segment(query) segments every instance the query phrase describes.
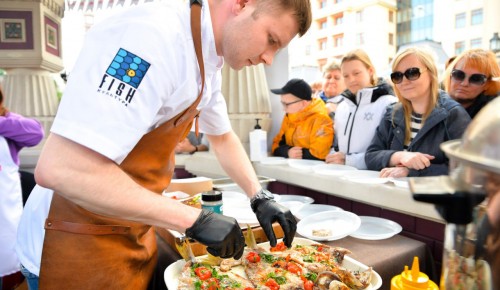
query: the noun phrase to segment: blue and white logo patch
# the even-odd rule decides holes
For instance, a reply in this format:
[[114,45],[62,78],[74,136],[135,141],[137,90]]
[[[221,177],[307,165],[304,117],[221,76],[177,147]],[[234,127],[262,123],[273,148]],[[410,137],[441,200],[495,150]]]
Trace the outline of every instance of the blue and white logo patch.
[[137,89],[139,85],[146,73],[150,66],[150,63],[146,61],[134,54],[125,50],[125,49],[120,48],[106,72],[108,74],[127,84],[128,84]]
[[140,57],[122,48],[121,47],[113,59],[113,60],[103,75],[97,91],[102,94],[113,98],[127,107],[133,100],[135,93],[146,74],[151,64]]

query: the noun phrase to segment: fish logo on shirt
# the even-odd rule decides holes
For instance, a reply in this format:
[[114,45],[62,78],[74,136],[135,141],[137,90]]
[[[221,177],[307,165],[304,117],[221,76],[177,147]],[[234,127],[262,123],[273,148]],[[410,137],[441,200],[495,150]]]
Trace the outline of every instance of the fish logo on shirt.
[[142,58],[122,48],[120,48],[113,59],[102,78],[102,80],[97,91],[110,96],[121,102],[126,106],[131,103],[136,91],[147,72],[151,64]]

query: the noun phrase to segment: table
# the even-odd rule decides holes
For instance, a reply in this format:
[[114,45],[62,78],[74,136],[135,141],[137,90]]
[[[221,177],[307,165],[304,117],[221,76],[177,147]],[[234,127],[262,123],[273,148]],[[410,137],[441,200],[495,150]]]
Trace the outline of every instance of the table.
[[396,235],[391,238],[382,240],[363,240],[355,238],[349,236],[342,239],[324,243],[332,246],[343,247],[351,251],[350,257],[368,266],[371,266],[381,277],[383,282],[381,289],[390,289],[391,278],[402,273],[406,264],[411,269],[414,257],[417,256],[419,260],[420,271],[426,273],[430,279],[437,283],[435,267],[432,257],[427,248],[425,243],[405,237],[401,235]]
[[[350,257],[368,266],[371,266],[381,277],[383,282],[381,289],[390,289],[390,282],[392,277],[401,273],[406,265],[411,268],[413,261],[413,257],[417,256],[419,259],[420,270],[428,275],[434,282],[438,282],[435,276],[434,262],[431,255],[428,251],[425,243],[400,235],[397,235],[388,239],[374,241],[368,240],[364,240],[348,237],[338,240],[324,243],[333,246],[348,248],[352,253]],[[161,237],[157,235],[159,242],[160,259],[161,267],[157,274],[159,279],[163,278],[163,272],[169,264],[181,259],[180,255],[164,241]]]

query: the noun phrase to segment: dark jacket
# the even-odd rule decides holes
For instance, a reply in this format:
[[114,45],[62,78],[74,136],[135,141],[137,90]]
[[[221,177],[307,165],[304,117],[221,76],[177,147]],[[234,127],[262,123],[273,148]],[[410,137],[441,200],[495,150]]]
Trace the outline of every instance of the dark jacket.
[[472,118],[471,119],[475,117],[479,111],[497,96],[490,96],[482,94],[480,94],[469,107],[466,108],[466,110],[470,116]]
[[[449,161],[445,154],[440,150],[440,144],[445,141],[462,138],[461,137],[470,121],[470,117],[462,106],[447,95],[444,91],[440,91],[437,105],[426,120],[423,126],[409,145],[407,151],[425,153],[435,156],[435,159],[431,160],[431,165],[425,169],[419,170],[410,169],[409,176],[428,176],[447,175]],[[403,109],[401,103],[388,107],[387,112],[377,128],[376,133],[371,143],[366,152],[365,159],[368,169],[378,171],[389,166],[390,158],[395,152],[404,150],[405,128]]]

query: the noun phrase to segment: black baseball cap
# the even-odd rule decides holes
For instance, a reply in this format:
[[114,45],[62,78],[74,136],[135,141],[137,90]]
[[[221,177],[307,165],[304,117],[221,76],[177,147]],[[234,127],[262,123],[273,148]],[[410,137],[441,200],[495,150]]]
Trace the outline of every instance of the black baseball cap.
[[312,100],[312,90],[309,84],[302,79],[290,79],[285,85],[285,86],[279,89],[271,89],[272,93],[281,95],[286,94],[292,94],[297,97],[303,100]]

